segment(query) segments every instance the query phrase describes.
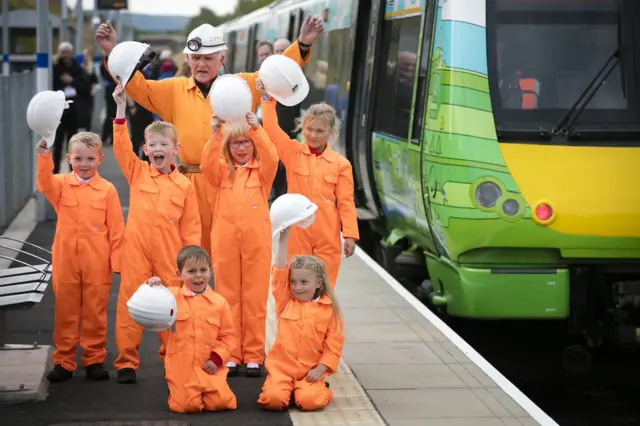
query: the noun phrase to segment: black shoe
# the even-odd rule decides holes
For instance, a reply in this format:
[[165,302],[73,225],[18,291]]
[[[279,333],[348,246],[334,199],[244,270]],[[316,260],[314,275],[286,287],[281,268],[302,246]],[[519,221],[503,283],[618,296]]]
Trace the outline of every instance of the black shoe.
[[117,379],[118,383],[123,384],[131,384],[136,383],[136,373],[134,369],[129,368],[125,368],[117,371]]
[[330,384],[327,382],[325,382],[326,387],[329,388],[330,388]]
[[239,371],[239,366],[237,365],[233,367],[228,367],[228,377],[235,377],[238,375]]
[[257,368],[253,368],[245,367],[245,373],[246,377],[262,377],[263,368],[260,364]]
[[90,380],[94,380],[98,381],[105,380],[109,380],[110,376],[108,371],[105,369],[104,364],[100,363],[95,363],[97,364],[92,364],[85,367],[86,373],[86,378]]
[[47,379],[51,382],[64,382],[71,379],[73,373],[63,368],[61,364],[56,364],[52,370],[47,375]]

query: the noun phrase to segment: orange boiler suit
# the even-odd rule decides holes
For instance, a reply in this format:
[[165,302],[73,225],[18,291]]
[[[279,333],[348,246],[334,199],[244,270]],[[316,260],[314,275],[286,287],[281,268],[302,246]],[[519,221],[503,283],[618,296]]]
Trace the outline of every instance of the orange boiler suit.
[[[202,294],[195,294],[185,287],[173,287],[169,289],[177,301],[176,320],[172,328],[159,333],[160,340],[166,349],[166,354],[162,356],[165,367],[165,376],[169,389],[168,405],[171,411],[181,413],[191,413],[207,411],[233,410],[237,408],[237,399],[227,383],[228,368],[224,367],[236,342],[237,338],[232,319],[229,305],[225,299],[208,286]],[[218,367],[216,374],[210,375],[201,368],[207,360],[212,360]]]
[[53,290],[55,296],[54,341],[53,364],[61,364],[66,371],[76,371],[76,349],[78,342],[83,349],[82,362],[84,367],[95,364],[104,364],[106,359],[107,309],[109,295],[112,285],[112,272],[120,272],[121,254],[125,225],[119,196],[115,187],[97,174],[87,182],[81,182],[73,172],[66,174],[53,174],[54,165],[50,154],[38,154],[36,183],[38,191],[43,194],[52,205],[58,216],[52,250]]
[[233,177],[229,177],[229,166],[221,154],[223,145],[214,135],[206,145],[202,154],[202,171],[217,194],[211,238],[212,254],[214,266],[215,289],[229,302],[238,337],[237,343],[232,353],[231,360],[239,365],[252,362],[262,365],[264,361],[266,325],[266,317],[271,259],[271,228],[268,197],[278,166],[278,158],[276,149],[261,126],[256,130],[248,130],[261,160],[252,159],[243,167],[236,166]]
[[199,245],[201,229],[197,198],[193,186],[189,180],[175,169],[170,174],[162,174],[152,165],[145,161],[140,160],[134,152],[126,123],[124,119],[114,121],[113,149],[117,161],[130,186],[130,204],[123,246],[121,280],[116,311],[116,343],[118,350],[118,356],[114,364],[117,369],[131,368],[135,370],[139,368],[138,350],[144,330],[130,318],[126,303],[143,282],[153,275],[158,276],[166,286],[179,285],[176,275],[176,257],[180,249],[188,245]]
[[[157,81],[146,79],[142,73],[138,70],[126,84],[126,93],[133,100],[147,110],[161,117],[163,121],[170,122],[176,127],[181,147],[179,154],[182,170],[193,184],[197,195],[200,212],[202,241],[199,245],[211,255],[210,238],[216,194],[200,172],[201,153],[211,134],[210,122],[213,112],[208,97],[204,97],[193,77],[176,77]],[[256,87],[258,72],[252,73],[240,73],[236,75],[246,80],[253,96],[252,112],[257,109],[261,96]],[[294,60],[302,67],[308,62],[311,56],[311,48],[302,59],[298,40],[282,53]]]
[[[293,391],[296,405],[303,410],[316,410],[326,407],[332,399],[332,393],[325,383],[326,377],[336,372],[344,344],[343,323],[335,318],[331,299],[324,294],[315,300],[307,302],[300,301],[291,295],[289,281],[289,265],[282,269],[273,267],[272,288],[278,322],[277,338],[267,356],[265,367],[268,373],[258,401],[264,408],[272,410],[281,410],[289,406],[290,396]],[[305,378],[308,372],[320,363],[327,367],[327,372],[316,382],[307,382]]]
[[344,238],[359,239],[357,216],[354,200],[354,184],[351,164],[346,158],[335,151],[328,144],[321,154],[313,153],[306,142],[302,144],[292,139],[279,127],[274,100],[262,100],[262,114],[264,127],[272,142],[276,145],[279,156],[286,169],[288,193],[298,193],[304,195],[318,206],[313,224],[309,228],[291,227],[288,256],[313,254],[323,261],[328,272],[331,288],[335,286],[342,258],[341,227]]

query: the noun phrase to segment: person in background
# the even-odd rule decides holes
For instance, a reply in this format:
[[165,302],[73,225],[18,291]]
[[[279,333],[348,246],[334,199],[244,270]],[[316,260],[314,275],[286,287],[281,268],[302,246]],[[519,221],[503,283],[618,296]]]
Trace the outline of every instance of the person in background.
[[273,54],[274,47],[273,46],[269,41],[261,41],[257,44],[256,51],[257,49],[258,65],[261,65],[264,61],[267,58]]
[[53,149],[54,174],[58,173],[60,169],[60,162],[69,140],[78,132],[79,124],[79,116],[83,107],[83,102],[90,96],[91,88],[91,79],[82,66],[78,63],[74,57],[74,49],[73,45],[67,42],[63,42],[59,46],[53,65],[53,91],[63,91],[67,100],[73,101],[68,108],[64,110],[60,124],[57,129]]
[[94,107],[94,100],[96,88],[98,81],[95,71],[94,64],[87,49],[83,49],[83,68],[89,77],[90,83],[90,91],[85,98],[79,99],[80,107],[78,113],[78,124],[79,130],[92,131],[92,123]]

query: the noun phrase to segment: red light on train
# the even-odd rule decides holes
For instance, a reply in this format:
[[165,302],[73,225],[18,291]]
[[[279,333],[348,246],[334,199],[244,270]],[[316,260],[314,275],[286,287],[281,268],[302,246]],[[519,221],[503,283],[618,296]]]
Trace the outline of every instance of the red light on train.
[[538,220],[543,221],[547,221],[553,216],[553,212],[552,208],[548,205],[543,203],[538,206],[535,210],[535,214]]

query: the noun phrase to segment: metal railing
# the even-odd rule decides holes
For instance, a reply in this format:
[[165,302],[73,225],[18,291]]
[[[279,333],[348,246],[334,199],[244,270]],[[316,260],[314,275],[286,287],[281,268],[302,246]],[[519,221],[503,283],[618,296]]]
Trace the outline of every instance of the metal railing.
[[27,107],[31,99],[36,94],[36,81],[34,72],[12,74],[5,76],[0,76],[0,228],[7,227],[34,194],[35,164],[35,141],[33,133],[27,125],[26,116]]

